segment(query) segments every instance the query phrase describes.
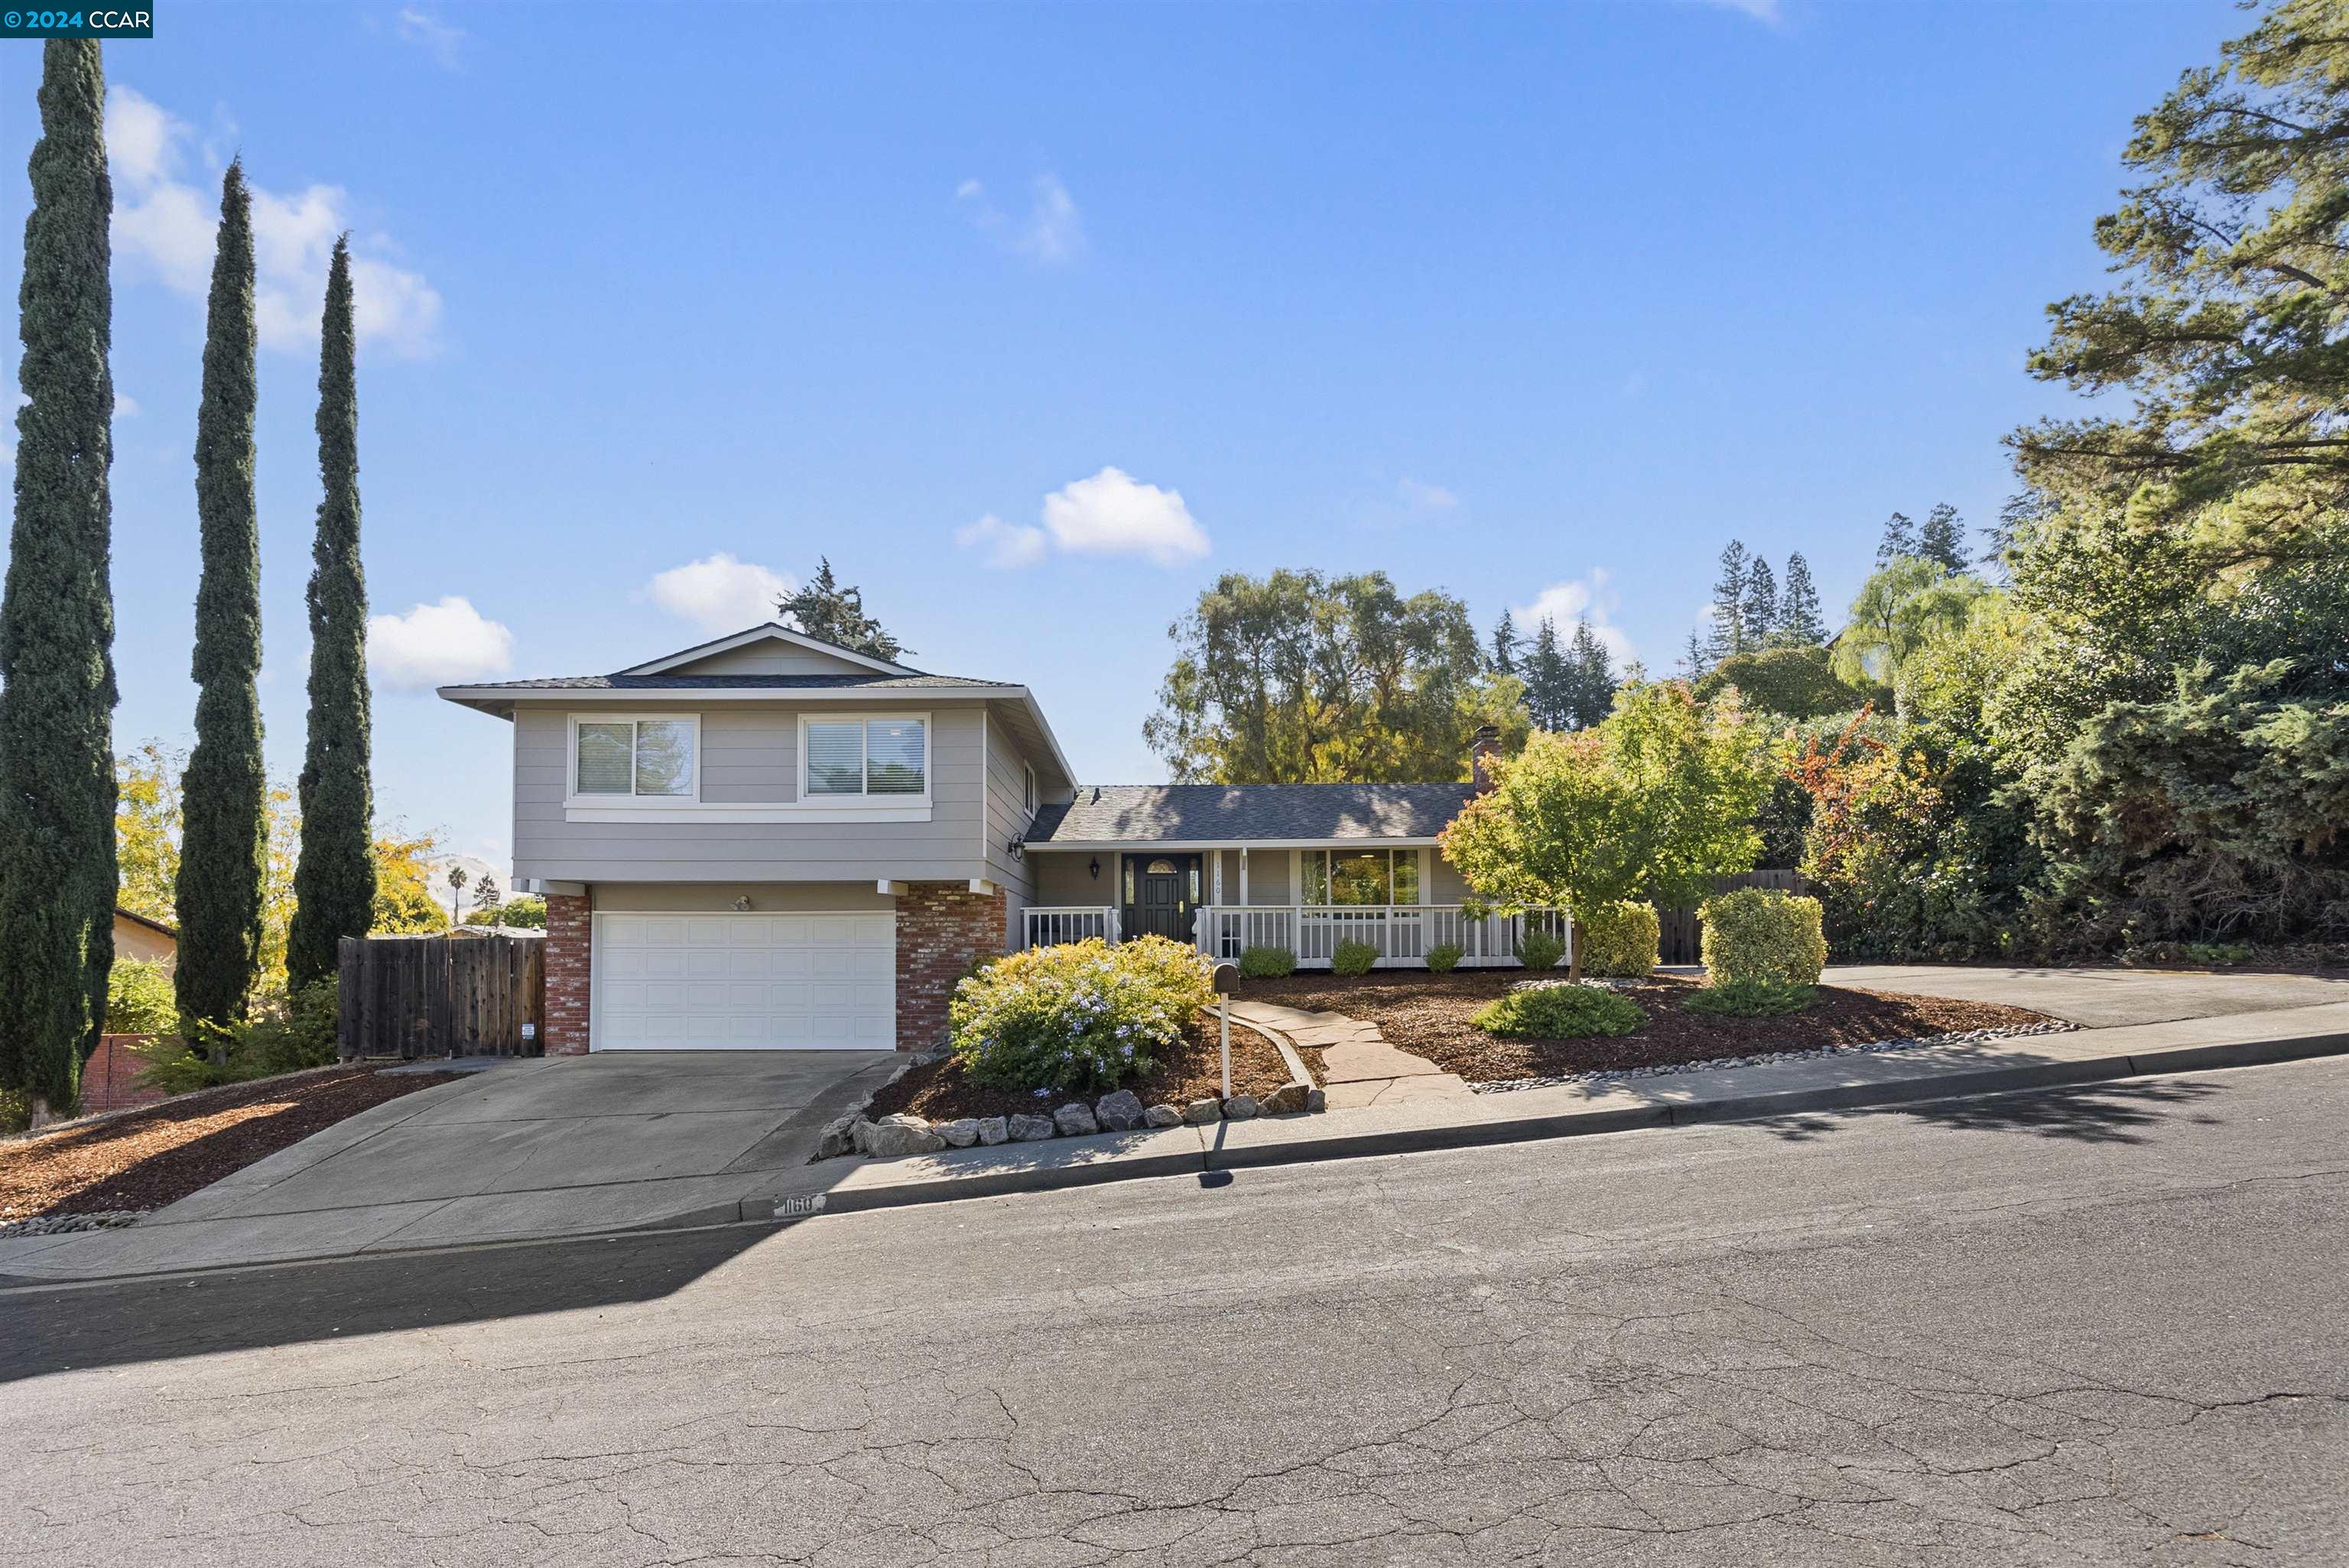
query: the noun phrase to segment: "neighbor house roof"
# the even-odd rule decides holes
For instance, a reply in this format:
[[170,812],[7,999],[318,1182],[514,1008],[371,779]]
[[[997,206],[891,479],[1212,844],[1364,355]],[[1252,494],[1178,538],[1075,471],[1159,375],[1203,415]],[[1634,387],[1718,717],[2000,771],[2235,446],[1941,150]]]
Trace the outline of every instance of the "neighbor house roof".
[[115,916],[150,929],[176,942],[178,934],[173,926],[117,904],[114,910]]
[[1465,782],[1415,784],[1134,785],[1080,787],[1073,803],[1043,807],[1025,838],[1035,848],[1111,846],[1125,844],[1294,844],[1332,841],[1431,841],[1455,817],[1475,791]]

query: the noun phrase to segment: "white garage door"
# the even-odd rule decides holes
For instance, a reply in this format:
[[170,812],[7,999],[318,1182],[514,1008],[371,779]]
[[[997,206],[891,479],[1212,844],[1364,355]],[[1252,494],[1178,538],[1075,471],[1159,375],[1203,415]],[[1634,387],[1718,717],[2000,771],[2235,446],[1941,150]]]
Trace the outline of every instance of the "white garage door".
[[597,913],[593,921],[591,1047],[601,1049],[893,1048],[895,1042],[895,914]]

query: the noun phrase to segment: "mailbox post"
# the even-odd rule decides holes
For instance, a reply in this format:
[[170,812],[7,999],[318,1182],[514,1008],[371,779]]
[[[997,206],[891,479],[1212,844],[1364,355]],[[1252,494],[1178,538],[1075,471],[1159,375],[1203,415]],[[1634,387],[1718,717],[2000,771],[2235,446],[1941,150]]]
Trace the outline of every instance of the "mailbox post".
[[1217,995],[1221,1039],[1221,1096],[1228,1101],[1233,1095],[1230,1064],[1229,999],[1236,988],[1238,973],[1235,964],[1220,963],[1216,965],[1213,975],[1213,986]]

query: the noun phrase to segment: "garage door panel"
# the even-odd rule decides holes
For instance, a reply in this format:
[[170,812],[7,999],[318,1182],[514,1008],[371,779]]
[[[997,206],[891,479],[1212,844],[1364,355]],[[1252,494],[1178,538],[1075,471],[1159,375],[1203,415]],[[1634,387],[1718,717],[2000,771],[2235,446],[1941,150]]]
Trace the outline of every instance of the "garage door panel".
[[888,914],[816,915],[738,913],[595,916],[592,1044],[600,1048],[888,1048],[895,1041],[895,920]]

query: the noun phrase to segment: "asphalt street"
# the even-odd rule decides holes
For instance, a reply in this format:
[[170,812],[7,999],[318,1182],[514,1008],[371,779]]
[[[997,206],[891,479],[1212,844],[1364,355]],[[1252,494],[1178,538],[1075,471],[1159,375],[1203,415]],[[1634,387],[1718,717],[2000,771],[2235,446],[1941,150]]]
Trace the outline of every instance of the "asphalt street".
[[0,1295],[0,1421],[17,1506],[0,1513],[0,1563],[212,1564],[1094,1563],[2338,1564],[2349,1561],[2349,1059],[2330,1059],[1920,1107],[1282,1168],[818,1219],[789,1228],[563,1243]]

